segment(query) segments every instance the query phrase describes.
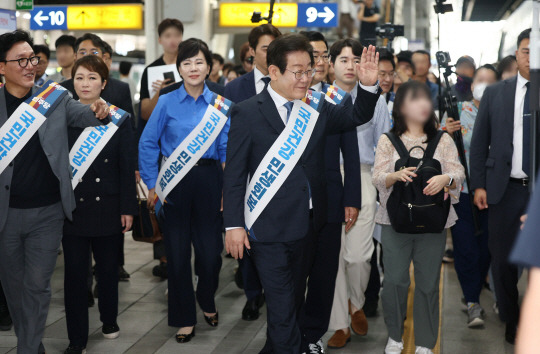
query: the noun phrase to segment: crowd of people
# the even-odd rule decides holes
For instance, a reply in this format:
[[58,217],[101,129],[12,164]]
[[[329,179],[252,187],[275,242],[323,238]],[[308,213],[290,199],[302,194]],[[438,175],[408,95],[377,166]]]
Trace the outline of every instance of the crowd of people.
[[[129,65],[121,64],[121,81],[111,77],[112,47],[91,32],[77,38],[65,34],[55,42],[59,70],[50,77],[45,73],[51,53],[47,46],[34,44],[28,33],[20,30],[0,35],[0,73],[5,78],[0,93],[0,121],[14,126],[0,141],[0,239],[0,330],[9,330],[13,322],[20,354],[44,353],[43,336],[51,294],[50,281],[61,244],[65,263],[64,294],[69,345],[64,354],[85,354],[88,340],[88,309],[97,297],[104,338],[118,338],[118,281],[130,279],[124,269],[123,241],[138,213],[136,185],[142,181],[148,188],[147,208],[157,214],[164,239],[154,242],[154,276],[168,280],[168,325],[177,328],[177,343],[195,341],[198,304],[208,326],[219,327],[219,302],[214,301],[224,255],[239,259],[235,282],[243,289],[246,303],[239,317],[247,321],[257,320],[265,303],[267,308],[267,341],[261,353],[324,353],[325,348],[344,348],[354,335],[368,334],[368,319],[378,315],[379,293],[388,336],[385,354],[401,353],[412,263],[414,267],[414,326],[416,353],[431,353],[438,339],[440,274],[449,229],[453,242],[453,255],[468,317],[464,323],[470,328],[484,326],[484,312],[479,296],[488,281],[501,319],[506,325],[505,341],[514,344],[519,321],[518,282],[522,269],[508,260],[529,198],[528,186],[530,173],[529,46],[530,29],[519,34],[516,55],[478,67],[473,58],[464,55],[456,63],[456,84],[445,88],[432,72],[429,51],[392,53],[375,47],[367,25],[359,40],[352,39],[347,17],[342,15],[348,36],[329,44],[322,33],[314,31],[285,34],[269,23],[254,27],[240,51],[239,65],[230,64],[198,38],[184,39],[184,26],[178,19],[163,19],[157,33],[164,54],[146,67],[141,79],[140,108],[135,112],[128,78]],[[174,64],[182,80],[174,83],[170,78],[149,82],[149,68]],[[357,16],[365,23],[377,22],[378,14],[366,0]],[[439,93],[457,96],[459,117],[451,117]],[[463,136],[464,159],[453,139]],[[326,344],[321,339],[329,329],[332,334]]]

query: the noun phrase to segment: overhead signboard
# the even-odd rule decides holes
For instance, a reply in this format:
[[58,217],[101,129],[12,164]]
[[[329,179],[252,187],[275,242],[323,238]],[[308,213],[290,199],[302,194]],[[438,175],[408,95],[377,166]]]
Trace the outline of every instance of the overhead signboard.
[[337,3],[298,3],[298,20],[297,27],[338,27],[338,7]]
[[[251,19],[253,12],[260,12],[262,17],[267,17],[269,12],[270,7],[268,3],[226,3],[220,2],[219,19],[219,25],[222,27],[253,27],[258,25],[251,22]],[[280,27],[296,27],[298,14],[298,8],[296,3],[280,3],[274,5],[273,25]]]
[[54,29],[67,30],[138,30],[143,28],[143,6],[139,4],[132,4],[128,5],[87,5],[81,6],[77,5],[65,6],[49,6],[35,7],[31,12],[31,30],[50,30]]
[[16,10],[32,10],[33,8],[33,0],[16,0],[15,2],[16,6]]
[[0,9],[0,34],[13,31],[17,29],[16,13],[15,10],[10,10]]

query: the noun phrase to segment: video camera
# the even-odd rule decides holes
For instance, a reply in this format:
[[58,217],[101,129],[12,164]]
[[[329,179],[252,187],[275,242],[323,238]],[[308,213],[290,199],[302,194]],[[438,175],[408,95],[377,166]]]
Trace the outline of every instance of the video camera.
[[445,68],[450,67],[450,64],[451,60],[449,52],[438,51],[436,54],[436,59],[439,66]]
[[402,36],[404,36],[404,25],[395,25],[390,23],[386,23],[376,28],[376,33],[379,37],[390,40],[391,41],[395,39],[395,37]]
[[446,0],[435,0],[434,9],[436,14],[444,14],[447,12],[453,12],[453,8],[452,4],[445,4]]

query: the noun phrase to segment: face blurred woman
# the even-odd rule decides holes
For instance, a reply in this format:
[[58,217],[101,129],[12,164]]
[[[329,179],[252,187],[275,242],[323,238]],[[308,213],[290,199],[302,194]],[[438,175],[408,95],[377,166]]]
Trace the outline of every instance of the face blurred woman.
[[[409,167],[396,172],[395,164],[399,156],[387,135],[382,135],[377,146],[373,176],[373,182],[379,191],[381,204],[376,216],[376,222],[382,225],[381,237],[385,269],[385,282],[381,298],[389,337],[385,350],[387,354],[401,353],[403,347],[402,338],[404,327],[409,281],[409,265],[413,262],[415,271],[414,320],[415,343],[417,348],[417,353],[430,353],[437,341],[438,331],[431,328],[437,328],[439,321],[439,283],[440,269],[445,248],[446,230],[440,233],[410,234],[395,232],[391,225],[387,209],[387,202],[395,183],[411,181],[417,176],[415,172],[416,167]],[[391,132],[400,139],[413,157],[422,158],[422,149],[411,149],[419,146],[426,150],[428,144],[438,133],[438,122],[431,102],[429,90],[425,84],[413,80],[402,84],[397,91],[393,111],[394,126]],[[443,134],[433,156],[441,163],[442,174],[432,177],[422,192],[427,195],[436,195],[446,187],[451,194],[459,195],[461,182],[464,178],[463,168],[460,163],[455,143],[448,134]],[[452,207],[445,227],[453,226],[457,218]],[[454,197],[449,196],[455,202]]]
[[[80,179],[75,189],[76,210],[73,214],[73,220],[64,222],[63,244],[65,264],[65,282],[64,287],[66,319],[70,343],[65,354],[79,354],[84,352],[88,341],[88,293],[87,276],[91,252],[96,262],[96,276],[99,280],[96,286],[98,290],[100,318],[103,323],[102,332],[106,339],[118,338],[120,329],[117,324],[118,304],[118,286],[119,250],[123,241],[123,233],[130,230],[137,207],[134,174],[136,166],[133,156],[134,135],[128,117],[118,128],[97,156],[88,170]],[[75,62],[72,72],[75,90],[82,104],[90,104],[98,100],[107,83],[109,71],[103,60],[96,56],[86,56]],[[71,150],[84,130],[72,128],[68,129],[68,141]]]
[[[229,122],[227,122],[219,135],[197,163],[175,186],[169,193],[163,206],[163,229],[167,255],[169,326],[180,327],[175,338],[180,343],[188,342],[195,336],[196,312],[196,300],[204,313],[205,321],[212,327],[218,326],[218,315],[214,298],[218,283],[221,264],[221,254],[223,247],[220,216],[222,189],[222,173],[220,169],[224,166]],[[207,45],[199,39],[188,39],[180,44],[177,59],[178,70],[183,79],[183,85],[175,91],[161,96],[146,126],[139,143],[139,164],[141,177],[149,188],[149,208],[153,207],[156,181],[159,173],[158,159],[161,155],[166,160],[202,120],[209,105],[214,105],[215,94],[207,88],[205,81],[211,71],[212,57]],[[195,251],[198,280],[196,292],[194,292],[191,265],[191,251],[192,245]]]

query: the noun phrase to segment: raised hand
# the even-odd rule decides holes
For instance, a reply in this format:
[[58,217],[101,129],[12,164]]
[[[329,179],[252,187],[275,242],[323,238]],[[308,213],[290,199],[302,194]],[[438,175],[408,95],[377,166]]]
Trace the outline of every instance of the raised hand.
[[358,79],[362,85],[369,86],[373,86],[377,83],[378,79],[378,70],[379,54],[376,50],[375,46],[370,45],[369,48],[364,47],[360,63],[357,64]]
[[101,99],[99,99],[90,105],[91,110],[95,113],[96,118],[102,120],[108,117],[109,115],[109,107],[106,102]]

